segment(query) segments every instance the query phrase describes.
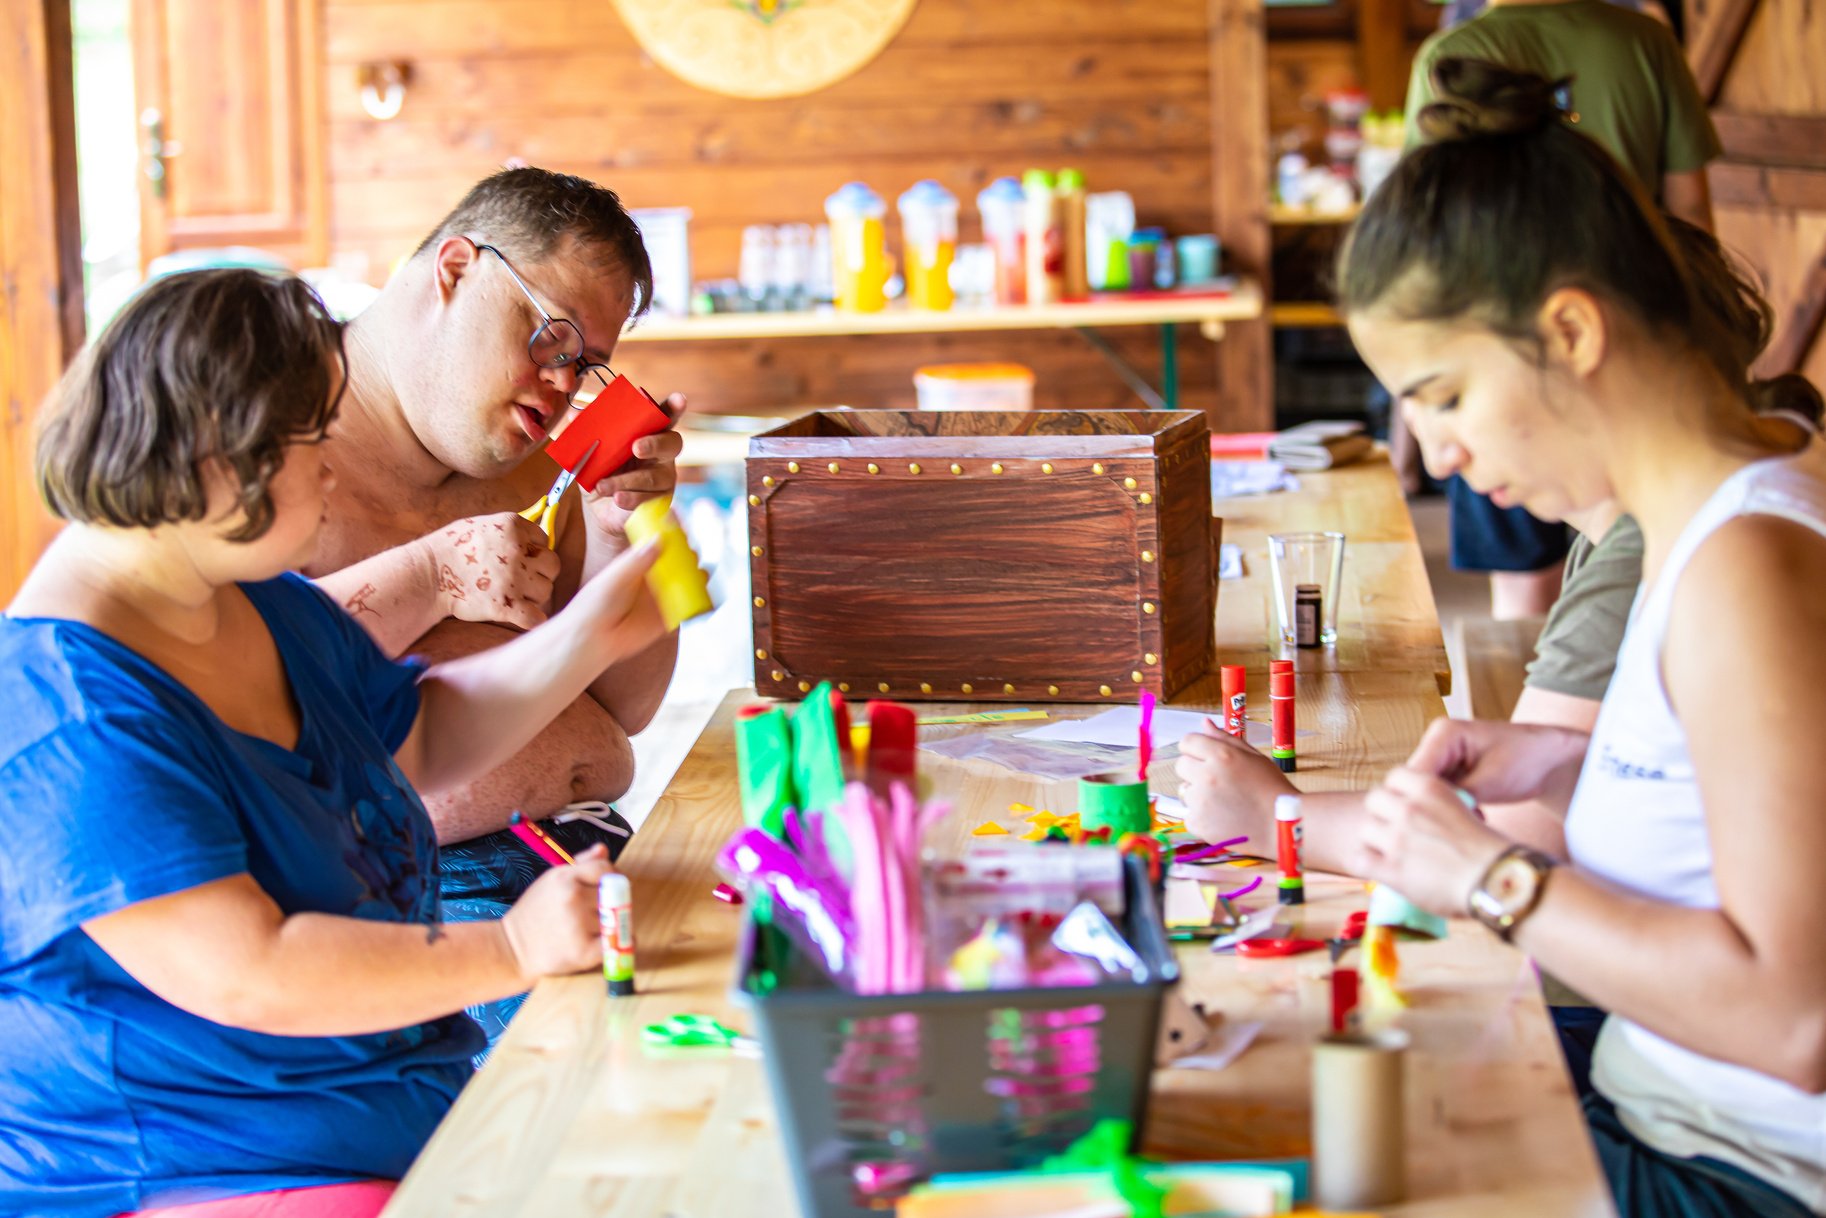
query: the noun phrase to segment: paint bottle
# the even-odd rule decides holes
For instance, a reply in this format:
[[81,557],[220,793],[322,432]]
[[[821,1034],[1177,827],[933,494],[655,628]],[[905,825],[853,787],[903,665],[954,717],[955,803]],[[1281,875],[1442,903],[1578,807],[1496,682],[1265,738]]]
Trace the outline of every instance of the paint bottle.
[[1304,904],[1304,889],[1302,867],[1303,831],[1301,797],[1296,795],[1280,795],[1275,798],[1274,813],[1277,832],[1277,860],[1281,875],[1278,884],[1278,900],[1280,904]]
[[1087,200],[1085,175],[1079,169],[1065,168],[1057,173],[1057,186],[1063,245],[1063,298],[1069,300],[1080,300],[1088,297],[1090,291],[1087,261]]
[[1316,649],[1321,646],[1322,592],[1318,584],[1298,584],[1295,589],[1294,621],[1296,647],[1303,649]]
[[991,249],[994,265],[994,302],[998,305],[1019,305],[1026,301],[1024,217],[1025,199],[1020,183],[1010,176],[997,179],[977,195],[977,201],[985,240]]
[[604,874],[599,882],[598,907],[603,956],[603,970],[609,996],[626,996],[634,993],[635,946],[631,902],[631,886],[626,876],[619,872],[611,871]]

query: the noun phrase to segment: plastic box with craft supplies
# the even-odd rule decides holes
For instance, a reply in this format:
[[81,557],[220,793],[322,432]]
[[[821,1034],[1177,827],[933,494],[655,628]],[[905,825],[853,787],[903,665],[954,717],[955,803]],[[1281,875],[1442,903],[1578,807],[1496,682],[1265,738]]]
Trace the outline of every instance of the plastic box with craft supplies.
[[1208,429],[1202,412],[819,411],[751,438],[747,462],[756,685],[762,695],[797,699],[824,679],[852,697],[968,701],[1130,701],[1144,688],[1164,700],[1205,676],[1212,665],[1220,525],[1211,515]]
[[1143,860],[1124,859],[1122,933],[1140,961],[1139,975],[1078,986],[864,995],[843,991],[810,969],[796,970],[782,936],[748,925],[742,942],[736,997],[751,1009],[801,1209],[810,1218],[858,1218],[884,1212],[906,1187],[935,1173],[1027,1168],[1064,1149],[1106,1116],[1132,1121],[1140,1143],[1163,997],[1179,974]]

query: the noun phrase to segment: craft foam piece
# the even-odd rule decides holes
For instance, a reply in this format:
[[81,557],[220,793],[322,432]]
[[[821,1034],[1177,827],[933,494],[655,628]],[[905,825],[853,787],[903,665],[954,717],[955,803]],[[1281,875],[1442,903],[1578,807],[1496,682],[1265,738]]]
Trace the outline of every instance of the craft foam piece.
[[1387,926],[1431,939],[1445,939],[1449,930],[1445,919],[1420,909],[1400,894],[1385,885],[1377,884],[1372,892],[1367,921],[1369,926]]
[[629,516],[625,528],[629,540],[637,544],[656,536],[662,549],[646,578],[668,628],[675,631],[686,621],[711,611],[714,607],[708,588],[708,578],[699,566],[697,557],[686,535],[671,511],[671,496],[662,496],[642,502]]
[[989,821],[977,826],[972,832],[973,836],[983,837],[1003,835],[1009,835],[1009,831],[997,822]]
[[[793,780],[801,800],[801,813],[820,812],[833,808],[843,800],[845,783],[842,765],[842,753],[838,743],[836,710],[833,700],[834,690],[829,682],[823,682],[809,693],[792,718],[793,758]],[[871,754],[878,750],[872,742]]]
[[[600,480],[629,462],[636,439],[668,429],[673,421],[651,397],[626,377],[616,377],[588,406],[573,415],[562,433],[548,444],[546,452],[565,469],[573,471],[576,481],[586,491],[593,491]],[[600,443],[596,452],[582,469],[574,469],[592,443]]]
[[917,767],[917,720],[911,708],[899,703],[877,700],[868,703],[866,708],[870,725],[870,741],[866,784],[878,795],[886,799],[894,782],[904,783],[911,792],[915,790]]
[[793,750],[789,725],[784,711],[779,708],[750,707],[739,716],[735,723],[741,800],[745,823],[783,840],[785,835],[783,816],[786,809],[797,804],[792,776]]

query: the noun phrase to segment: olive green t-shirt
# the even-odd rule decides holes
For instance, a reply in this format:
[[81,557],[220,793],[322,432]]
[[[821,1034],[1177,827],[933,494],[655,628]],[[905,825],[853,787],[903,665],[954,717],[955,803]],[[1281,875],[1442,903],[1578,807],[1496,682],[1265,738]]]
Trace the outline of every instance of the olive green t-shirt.
[[1665,175],[1698,170],[1721,154],[1722,148],[1681,47],[1668,28],[1652,18],[1600,0],[1565,0],[1559,3],[1494,4],[1471,21],[1430,37],[1415,59],[1407,99],[1408,146],[1419,142],[1414,120],[1422,107],[1434,100],[1430,69],[1441,57],[1479,58],[1554,79],[1572,75],[1571,110],[1577,117],[1576,128],[1604,146],[1659,200]]
[[1526,686],[1600,702],[1606,693],[1641,578],[1644,539],[1633,517],[1622,516],[1595,546],[1583,536],[1576,538],[1566,561],[1562,592],[1549,615],[1536,644],[1536,656],[1527,669]]

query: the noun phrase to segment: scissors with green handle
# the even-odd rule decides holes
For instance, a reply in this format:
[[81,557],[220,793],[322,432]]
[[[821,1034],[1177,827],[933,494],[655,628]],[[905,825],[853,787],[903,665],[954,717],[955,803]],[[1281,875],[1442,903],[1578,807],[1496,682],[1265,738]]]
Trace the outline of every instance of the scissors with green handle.
[[598,442],[591,444],[573,468],[562,471],[546,494],[518,514],[523,518],[537,524],[547,536],[549,548],[555,549],[555,519],[558,506],[563,496],[576,480],[577,472],[585,469],[599,447]]
[[726,1048],[743,1055],[759,1056],[759,1043],[755,1038],[744,1035],[710,1017],[696,1014],[680,1014],[643,1028],[641,1034],[642,1043],[650,1048],[671,1049],[706,1048]]

